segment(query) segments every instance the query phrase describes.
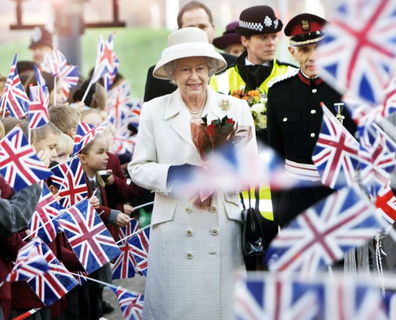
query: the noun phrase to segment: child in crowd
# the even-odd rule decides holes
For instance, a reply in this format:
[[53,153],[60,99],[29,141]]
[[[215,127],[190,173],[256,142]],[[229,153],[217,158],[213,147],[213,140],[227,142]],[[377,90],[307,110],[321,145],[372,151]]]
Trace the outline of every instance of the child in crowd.
[[49,113],[50,119],[60,131],[70,136],[74,140],[78,123],[80,120],[80,113],[74,108],[70,106],[55,106],[49,109]]
[[69,160],[71,157],[73,153],[74,143],[72,138],[66,134],[62,132],[61,132],[56,150],[56,156],[54,159],[55,162],[60,164],[65,162]]

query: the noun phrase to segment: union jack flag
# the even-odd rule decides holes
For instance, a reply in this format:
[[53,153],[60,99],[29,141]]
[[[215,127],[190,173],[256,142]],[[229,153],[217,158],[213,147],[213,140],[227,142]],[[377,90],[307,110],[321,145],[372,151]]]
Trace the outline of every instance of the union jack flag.
[[361,281],[337,275],[334,280],[327,277],[323,276],[326,280],[323,285],[324,291],[321,314],[319,315],[318,319],[349,319],[370,320],[374,319],[383,320],[387,319],[385,312],[384,304],[379,290],[376,284],[368,282]]
[[320,285],[308,284],[285,276],[281,274],[270,274],[262,276],[250,274],[246,277],[240,277],[237,282],[235,292],[235,307],[236,319],[241,320],[254,320],[271,319],[287,320],[291,319],[298,320],[309,320],[317,319],[320,309],[320,295],[321,289]]
[[136,272],[146,277],[147,277],[148,258],[149,244],[150,226],[146,226],[145,228],[139,230],[137,234],[129,239],[128,241],[130,245],[130,249],[134,258],[135,263],[134,266]]
[[45,125],[50,121],[48,112],[49,98],[48,90],[46,86],[42,86],[33,86],[29,87],[30,93],[30,98],[31,102],[29,108],[29,129],[37,128],[41,127]]
[[65,163],[59,165],[55,167],[51,168],[53,174],[51,178],[56,188],[58,188],[60,198],[60,204],[65,208],[72,206],[87,197],[87,187],[83,169],[79,158],[77,157]]
[[46,82],[41,73],[39,68],[38,68],[35,63],[33,66],[36,80],[37,84],[37,85],[42,86],[46,86]]
[[1,97],[0,104],[0,109],[4,111],[6,107],[10,112],[12,117],[21,118],[25,116],[28,112],[30,102],[28,97],[23,87],[19,77],[18,72],[16,65],[17,61],[17,52],[14,57],[10,72],[5,85],[4,90]]
[[119,286],[117,289],[110,287],[112,291],[116,294],[124,319],[131,320],[141,320],[142,318],[143,309],[144,295],[137,293],[128,291]]
[[15,263],[11,272],[7,276],[5,280],[9,282],[30,279],[36,276],[36,275],[43,274],[49,270],[49,267],[47,262],[44,258],[37,250],[37,243],[41,243],[41,239],[35,238],[26,244],[19,250]]
[[28,227],[31,232],[31,238],[40,237],[44,242],[49,243],[56,239],[59,224],[55,218],[60,214],[61,207],[58,203],[45,183],[42,180],[41,184],[42,188],[42,194],[36,208]]
[[41,71],[46,71],[44,72],[50,73],[55,77],[56,77],[60,74],[61,70],[61,68],[67,64],[67,60],[61,51],[54,47],[53,49],[52,56],[49,52],[45,53],[43,61],[41,65],[40,66]]
[[375,197],[380,188],[384,186],[389,182],[391,174],[392,174],[396,167],[396,157],[395,159],[396,145],[392,139],[387,136],[375,123],[371,123],[361,128],[359,157],[360,161],[360,173],[362,182],[369,194]]
[[132,219],[128,225],[124,227],[118,229],[118,234],[119,238],[123,239],[119,245],[121,252],[114,264],[112,270],[112,279],[124,279],[131,278],[135,276],[135,272],[134,265],[136,265],[135,259],[132,253],[132,247],[129,243],[127,237],[138,231],[139,227],[138,223],[136,219]]
[[358,156],[359,144],[349,132],[337,121],[335,117],[326,106],[322,103],[323,117],[321,131],[319,135],[317,143],[313,153],[312,159],[321,177],[322,183],[332,188],[341,189],[346,185],[350,185],[354,183],[355,171],[358,165]]
[[61,85],[63,93],[66,98],[69,96],[70,89],[78,84],[79,78],[79,70],[77,66],[65,65],[60,68],[60,71],[57,78],[61,79]]
[[107,113],[112,115],[111,121],[117,129],[123,125],[128,117],[133,115],[132,110],[132,104],[130,100],[130,85],[128,81],[126,81],[108,92],[108,96],[106,110]]
[[127,127],[127,123],[124,125],[116,131],[116,133],[113,138],[112,142],[111,147],[112,152],[118,155],[122,155],[123,154],[128,153],[132,155],[133,153],[136,142],[136,136],[134,135],[131,136],[131,132],[130,132]]
[[386,224],[391,225],[395,222],[396,218],[396,198],[389,184],[389,182],[379,190],[376,196],[375,201],[376,210],[380,217],[382,217],[386,222]]
[[[105,90],[108,92],[113,84],[117,74],[119,66],[120,66],[120,62],[115,53],[113,52],[112,56],[113,70],[103,76]],[[107,41],[109,47],[113,48],[113,44],[114,34],[110,34]]]
[[18,191],[24,188],[48,177],[52,174],[51,172],[37,156],[36,153],[28,142],[20,127],[16,127],[8,133],[0,142],[0,173],[12,188]]
[[[113,42],[111,38],[111,41],[104,41],[101,35],[100,36],[97,49],[97,56],[96,60],[95,67],[92,77],[92,83],[95,83],[102,77],[107,73],[111,73],[114,72],[113,49]],[[111,34],[109,38],[112,37]]]
[[105,121],[95,127],[93,127],[87,123],[83,122],[79,122],[77,127],[75,139],[74,144],[73,154],[75,155],[89,143],[94,140],[97,136],[103,133],[110,121],[111,115],[105,120]]
[[375,214],[375,208],[357,186],[346,187],[340,191],[332,194],[302,213],[294,220],[272,241],[266,254],[266,259],[269,263],[269,270],[286,271],[298,271],[304,275],[312,276],[319,270],[341,259],[348,250],[362,245],[368,240],[373,238],[381,227],[380,222]]
[[37,246],[38,253],[45,259],[49,267],[49,270],[43,274],[40,274],[28,280],[28,284],[43,303],[48,307],[58,300],[77,285],[78,283],[61,262],[56,257],[50,249],[45,243],[41,242]]
[[68,213],[63,215],[59,222],[63,228],[65,233],[72,248],[85,270],[89,274],[93,272],[116,257],[120,254],[120,250],[106,227],[96,212],[86,199],[68,209]]
[[380,103],[384,100],[383,90],[390,78],[391,68],[396,52],[396,44],[393,39],[396,31],[396,26],[394,22],[396,17],[396,2],[391,0],[376,1],[372,0],[353,0],[351,1],[344,1],[336,8],[332,18],[325,28],[326,36],[317,53],[318,57],[317,61],[321,70],[321,75],[327,82],[333,84],[341,93],[350,90],[370,103]]

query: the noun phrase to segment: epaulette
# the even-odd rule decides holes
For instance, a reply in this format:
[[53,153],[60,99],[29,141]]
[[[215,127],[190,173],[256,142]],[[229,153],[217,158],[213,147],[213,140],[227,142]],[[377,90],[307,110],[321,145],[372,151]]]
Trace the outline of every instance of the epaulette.
[[295,68],[289,68],[287,73],[280,75],[276,77],[275,77],[268,82],[268,88],[272,87],[274,84],[279,82],[290,78],[298,74],[299,69]]

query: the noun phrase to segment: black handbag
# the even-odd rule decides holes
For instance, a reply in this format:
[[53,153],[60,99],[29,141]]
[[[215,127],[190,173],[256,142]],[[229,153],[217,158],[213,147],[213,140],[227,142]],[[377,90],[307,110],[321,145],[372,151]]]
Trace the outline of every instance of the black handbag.
[[250,189],[249,192],[249,207],[247,210],[245,205],[242,193],[240,193],[240,197],[242,204],[243,209],[241,213],[242,215],[242,249],[244,257],[249,257],[263,255],[266,250],[266,246],[263,232],[261,226],[259,217],[260,213],[258,209],[259,207],[259,199],[260,198],[256,197],[256,204],[254,208],[251,206],[251,202]]

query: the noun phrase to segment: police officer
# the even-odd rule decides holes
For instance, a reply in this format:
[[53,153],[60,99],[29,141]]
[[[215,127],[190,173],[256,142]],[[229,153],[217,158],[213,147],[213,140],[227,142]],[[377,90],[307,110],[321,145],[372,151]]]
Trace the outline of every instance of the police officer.
[[48,30],[43,27],[36,27],[33,31],[31,38],[31,42],[29,48],[32,53],[32,58],[34,62],[39,66],[42,62],[46,53],[52,54],[53,48],[52,34]]
[[[325,104],[333,114],[337,114],[334,106],[341,102],[341,95],[321,79],[315,66],[316,56],[315,52],[318,45],[325,35],[323,28],[326,21],[318,16],[310,14],[299,14],[290,20],[284,31],[286,36],[290,37],[290,44],[289,51],[301,68],[292,75],[287,75],[279,77],[269,84],[268,102],[267,103],[268,143],[279,155],[285,159],[285,167],[287,174],[299,179],[313,181],[320,185],[304,188],[296,188],[279,192],[272,191],[273,208],[275,221],[282,227],[312,205],[331,194],[334,190],[320,184],[320,177],[312,160],[312,155],[320,132],[323,112],[321,108],[321,101]],[[356,130],[356,126],[346,110],[342,110],[344,118],[343,124],[353,135]]]

